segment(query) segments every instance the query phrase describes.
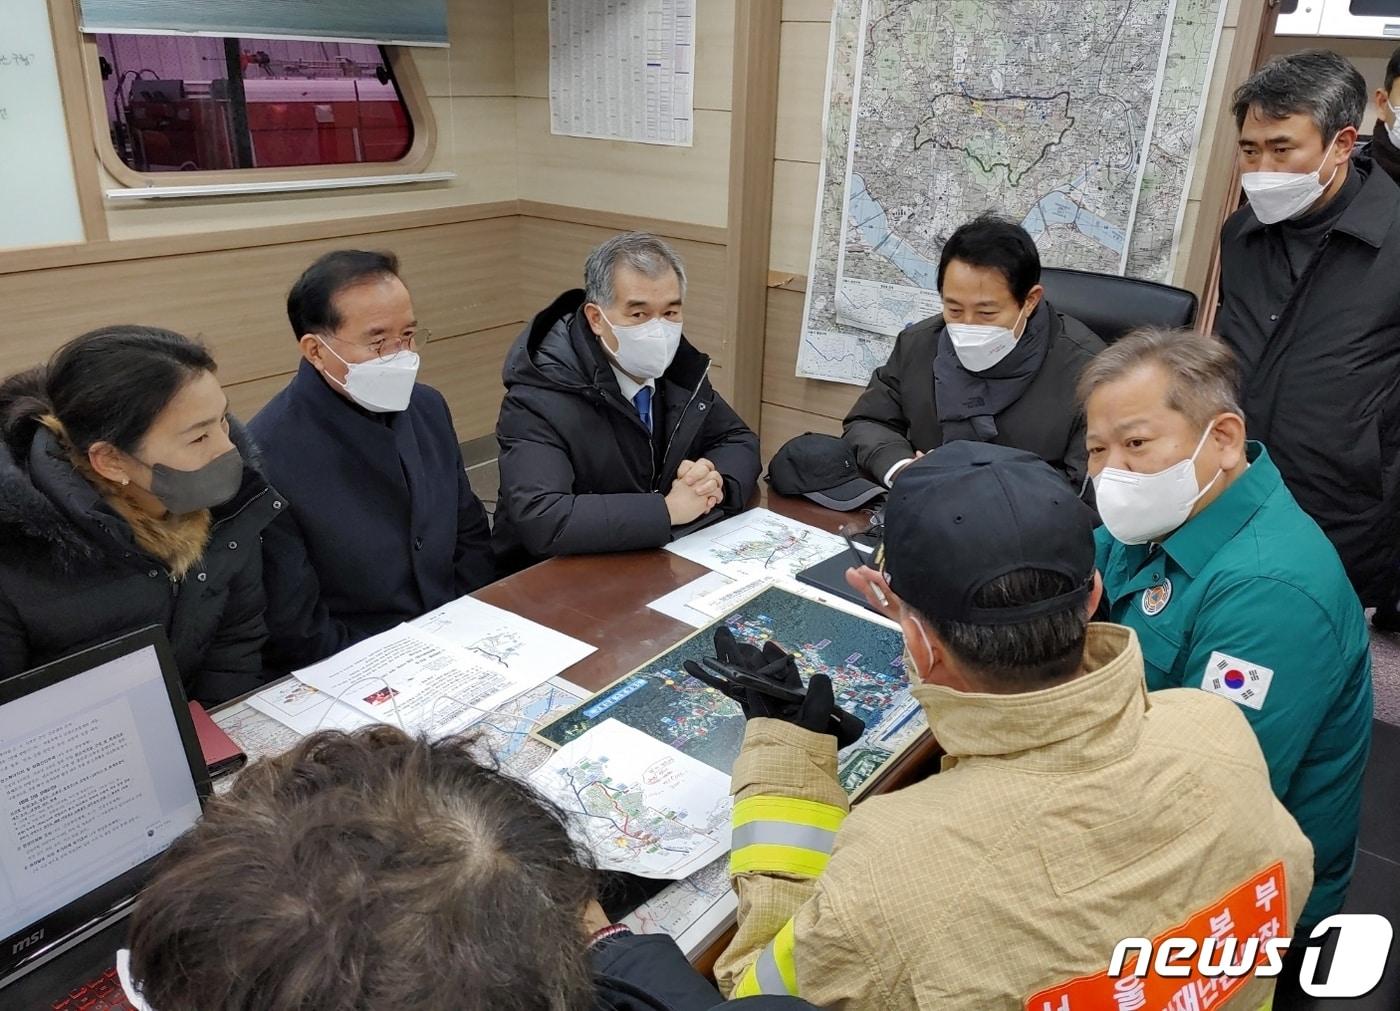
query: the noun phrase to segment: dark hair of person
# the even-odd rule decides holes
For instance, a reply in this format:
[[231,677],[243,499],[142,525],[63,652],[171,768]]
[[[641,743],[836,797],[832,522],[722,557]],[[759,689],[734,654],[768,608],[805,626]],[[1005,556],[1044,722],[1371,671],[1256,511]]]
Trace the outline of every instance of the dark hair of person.
[[484,1011],[574,1011],[594,1004],[582,914],[597,884],[589,857],[571,839],[563,814],[526,785],[478,759],[483,747],[473,736],[430,741],[381,724],[347,733],[328,731],[312,735],[282,756],[252,763],[225,797],[211,800],[201,821],[170,846],[136,905],[130,925],[132,972],[146,1002],[158,1011],[288,1011],[365,1008]]
[[1234,93],[1232,108],[1238,127],[1242,127],[1251,108],[1257,108],[1262,116],[1274,121],[1298,114],[1307,114],[1317,127],[1325,147],[1347,126],[1360,127],[1367,102],[1368,92],[1364,77],[1347,59],[1326,49],[1311,49],[1274,57],[1242,84]]
[[[1048,687],[1072,677],[1081,667],[1088,625],[1087,592],[1062,611],[1012,625],[974,625],[961,622],[926,619],[947,648],[986,683],[990,691],[1022,692]],[[1071,592],[1075,588],[1065,575],[1040,569],[1020,569],[998,577],[979,589],[973,598],[973,606],[989,608],[1014,606],[1037,602]]]
[[11,452],[18,457],[27,454],[40,418],[51,413],[60,421],[73,448],[84,455],[92,445],[103,441],[132,454],[163,410],[186,384],[204,372],[215,372],[216,364],[203,345],[172,331],[154,327],[126,324],[104,327],[79,336],[61,347],[46,364],[9,377],[0,386],[0,429]]
[[1392,53],[1389,59],[1385,73],[1384,82],[1384,88],[1388,93],[1393,86],[1396,79],[1400,77],[1400,47],[1397,47]]
[[345,289],[374,280],[399,276],[399,261],[393,253],[353,250],[339,250],[325,254],[306,269],[290,290],[287,299],[288,318],[297,340],[308,334],[332,334],[340,327],[342,319],[335,305],[335,297]]
[[1019,225],[992,214],[984,214],[958,228],[943,247],[937,274],[937,287],[942,291],[945,273],[952,262],[957,261],[976,267],[994,269],[1001,273],[1018,303],[1023,303],[1034,286],[1040,282],[1041,263],[1037,247],[1029,234]]

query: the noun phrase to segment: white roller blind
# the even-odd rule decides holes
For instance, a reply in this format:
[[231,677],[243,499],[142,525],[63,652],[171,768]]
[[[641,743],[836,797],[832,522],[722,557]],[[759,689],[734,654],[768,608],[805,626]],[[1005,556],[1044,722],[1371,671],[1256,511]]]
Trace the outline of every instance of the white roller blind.
[[81,30],[91,33],[144,34],[179,34],[349,41],[401,45],[447,46],[446,0],[81,0]]

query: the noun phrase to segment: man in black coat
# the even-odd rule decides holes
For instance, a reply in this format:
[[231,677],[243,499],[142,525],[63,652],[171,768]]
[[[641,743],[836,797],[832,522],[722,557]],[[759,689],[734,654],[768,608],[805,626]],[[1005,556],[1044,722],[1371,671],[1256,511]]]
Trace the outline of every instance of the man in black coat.
[[1216,328],[1239,357],[1243,375],[1243,406],[1251,437],[1264,442],[1294,497],[1332,540],[1363,603],[1380,605],[1378,625],[1393,617],[1400,513],[1400,300],[1391,296],[1400,272],[1400,190],[1386,173],[1351,157],[1366,100],[1366,82],[1349,62],[1333,53],[1313,50],[1274,59],[1235,92],[1242,183],[1251,202],[1226,221],[1221,239],[1221,300]]
[[1368,158],[1378,168],[1383,170],[1400,185],[1400,46],[1391,53],[1383,80],[1383,87],[1376,90],[1373,97],[1377,112],[1372,138],[1367,144],[1358,146],[1358,156]]
[[449,409],[440,392],[416,381],[419,342],[426,342],[393,255],[341,250],[322,257],[303,274],[288,296],[288,315],[303,354],[296,377],[252,419],[249,427],[262,450],[265,470],[289,500],[290,508],[264,537],[264,566],[268,600],[269,662],[287,670],[313,663],[361,639],[418,616],[489,583],[495,577],[487,517],[468,480]]
[[508,355],[503,376],[506,392],[497,427],[501,484],[494,533],[498,564],[507,572],[548,556],[656,548],[670,541],[674,533],[743,510],[754,492],[761,467],[756,436],[714,390],[707,376],[710,360],[681,336],[685,269],[671,247],[652,235],[629,233],[612,238],[593,251],[585,267],[586,290],[566,291],[528,325]]
[[1105,344],[1080,321],[1056,312],[1042,295],[1039,254],[1032,238],[1021,226],[986,214],[956,230],[942,249],[937,281],[944,308],[942,314],[909,326],[899,335],[888,362],[873,372],[869,385],[845,418],[843,435],[868,477],[889,487],[903,466],[947,441],[968,440],[996,443],[1036,453],[1062,473],[1077,492],[1084,486],[1086,462],[1084,420],[1075,398],[1079,374]]

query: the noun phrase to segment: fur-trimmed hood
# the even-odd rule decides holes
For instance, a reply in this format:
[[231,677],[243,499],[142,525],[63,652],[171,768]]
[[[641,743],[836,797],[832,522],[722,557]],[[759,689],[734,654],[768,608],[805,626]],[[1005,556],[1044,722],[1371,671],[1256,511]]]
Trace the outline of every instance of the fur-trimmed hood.
[[[38,426],[26,457],[20,458],[0,441],[0,544],[28,543],[33,548],[46,550],[52,564],[67,572],[99,561],[114,552],[125,553],[141,550],[131,529],[94,486],[76,471],[60,440],[47,427]],[[243,487],[230,503],[212,511],[215,524],[222,513],[235,511],[252,495],[265,491],[268,485],[261,472],[258,449],[242,424],[230,417],[230,439],[243,457],[245,468]]]

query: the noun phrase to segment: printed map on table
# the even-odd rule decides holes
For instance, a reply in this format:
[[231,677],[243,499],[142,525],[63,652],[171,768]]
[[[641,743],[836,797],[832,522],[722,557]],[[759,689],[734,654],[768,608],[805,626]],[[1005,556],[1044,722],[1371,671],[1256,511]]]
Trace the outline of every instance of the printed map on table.
[[[910,693],[902,659],[901,632],[776,587],[764,590],[723,619],[738,639],[757,644],[773,639],[793,654],[804,681],[819,672],[831,676],[838,704],[865,721],[867,729],[862,739],[840,754],[839,772],[843,787],[855,795],[893,758],[898,756],[926,725],[922,712]],[[605,720],[617,720],[675,748],[728,775],[741,747],[745,720],[737,703],[683,673],[682,663],[712,655],[716,621],[539,730],[539,737],[556,747],[566,744]]]
[[685,954],[692,959],[702,953],[732,924],[737,908],[737,897],[730,886],[727,855],[684,879],[674,882],[621,919],[635,933],[649,934],[664,933],[672,936]]
[[731,843],[729,778],[648,736],[615,720],[606,720],[558,751],[529,778],[533,784],[567,814],[572,827],[602,867],[654,878],[684,878],[727,854]]
[[526,777],[554,754],[553,750],[531,736],[534,729],[551,719],[576,707],[584,699],[578,689],[557,679],[553,679],[500,705],[472,725],[471,732],[481,732],[487,746],[503,770],[519,777]]
[[790,576],[848,549],[841,537],[761,508],[749,510],[672,542],[666,546],[666,550],[736,579],[757,576]]
[[863,385],[886,359],[902,327],[941,311],[935,275],[942,248],[954,229],[986,209],[1019,221],[1035,238],[1045,264],[1170,281],[1200,133],[1201,115],[1225,8],[1223,0],[1179,0],[1166,4],[1140,4],[1127,0],[1091,0],[1073,4],[1036,0],[837,0],[828,73],[825,140],[797,375]]

